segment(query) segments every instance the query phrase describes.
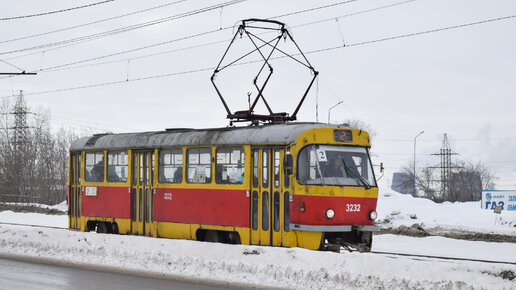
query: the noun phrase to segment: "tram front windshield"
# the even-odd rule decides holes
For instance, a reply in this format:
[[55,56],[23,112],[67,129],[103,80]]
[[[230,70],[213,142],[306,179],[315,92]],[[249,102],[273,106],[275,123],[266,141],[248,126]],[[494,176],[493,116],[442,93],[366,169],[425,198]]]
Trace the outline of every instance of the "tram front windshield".
[[342,186],[359,186],[369,188],[377,185],[374,176],[369,156],[368,151],[365,147],[328,145],[309,145],[301,150],[299,154],[297,170],[298,179],[301,183],[309,185]]

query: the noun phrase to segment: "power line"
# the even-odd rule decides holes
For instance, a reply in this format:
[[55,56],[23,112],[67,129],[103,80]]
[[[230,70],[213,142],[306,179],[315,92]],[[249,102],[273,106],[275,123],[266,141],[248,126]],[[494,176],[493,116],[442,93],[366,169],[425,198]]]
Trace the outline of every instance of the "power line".
[[11,63],[4,60],[0,60],[0,62],[2,62],[8,65],[21,71],[25,71],[24,70],[18,67]]
[[[127,53],[150,48],[167,44],[181,40],[197,37],[221,31],[233,28],[233,26],[227,26],[219,29],[208,31],[185,37],[176,40],[176,39],[145,46],[138,48],[128,50],[95,58],[84,60],[79,63],[82,63],[88,61],[97,60],[103,58],[114,56]],[[82,41],[65,45],[59,46],[55,48],[17,56],[8,58],[4,60],[9,60],[24,57],[46,52],[66,47],[84,42],[89,40],[87,39]],[[287,15],[293,15],[307,12],[326,8],[350,2],[351,1],[344,1],[338,3],[316,7],[309,9],[302,10],[293,12]],[[285,16],[286,14],[282,15],[276,16],[269,18],[271,19]],[[77,64],[80,62],[74,62],[66,64],[67,65]],[[48,69],[53,69],[57,67],[52,67]],[[359,0],[352,0],[357,1]]]
[[231,28],[232,27],[226,27],[222,29],[217,29],[204,32],[175,39],[159,43],[149,45],[132,49],[110,54],[97,57],[78,61],[46,68],[45,70],[53,70],[59,68],[83,63],[106,58],[138,51],[155,47],[163,45],[181,41],[198,37],[210,34]]
[[[344,46],[333,47],[309,51],[304,54],[319,53],[342,48],[363,45],[385,41],[398,39],[413,36],[453,29],[486,23],[508,19],[516,17],[516,14],[511,16],[501,17],[493,19],[458,25],[442,28],[429,30],[420,32],[401,35],[381,39],[366,41]],[[208,68],[202,68],[191,70],[157,75],[125,80],[101,83],[53,90],[30,93],[25,93],[25,95],[35,95],[74,90],[96,87],[118,84],[128,82],[139,81],[174,76],[195,73],[212,70],[215,68],[213,66]],[[262,60],[256,60],[234,64],[237,65],[242,65],[259,62]],[[516,139],[516,137],[509,137],[507,138],[498,138],[501,139]],[[405,142],[408,140],[393,140],[391,141]],[[286,56],[279,56],[274,59],[284,58]],[[9,98],[13,96],[5,96],[1,98]],[[473,139],[464,139],[468,141]]]
[[108,18],[82,24],[63,28],[51,31],[16,38],[7,40],[0,41],[0,43],[5,43],[37,37],[65,31],[83,27],[104,22],[125,17],[157,9],[176,4],[187,1],[189,0],[179,0],[181,1],[176,1],[169,3],[141,10],[140,10],[125,14]]
[[[415,36],[443,31],[448,30],[460,28],[492,22],[510,19],[516,17],[516,15],[511,15],[509,16],[501,17],[492,19],[475,22],[458,25],[441,28],[435,29],[419,32],[406,34],[379,39],[361,42],[350,44],[345,46],[346,47],[359,46],[374,43],[404,38]],[[310,53],[315,53],[333,50],[340,49],[344,47],[344,46],[338,46],[313,51]]]
[[0,52],[0,55],[3,55],[33,50],[50,47],[73,43],[80,42],[88,41],[110,36],[121,33],[143,28],[159,24],[166,22],[183,18],[206,12],[228,6],[236,4],[247,1],[248,0],[234,0],[227,2],[207,7],[205,7],[182,13],[157,19],[150,21],[102,32],[60,41],[51,43],[43,44],[35,46],[12,50],[10,51]]
[[114,63],[125,62],[145,58],[177,52],[184,51],[197,48],[209,46],[216,44],[227,43],[231,39],[224,39],[226,40],[217,41],[191,46],[170,50],[164,51],[128,58],[102,62],[95,63],[75,66],[69,66],[69,64],[63,67],[51,69],[53,68],[49,67],[38,71],[43,72],[53,72],[65,70],[81,68]]
[[348,1],[343,1],[327,5],[311,8],[297,11],[285,14],[272,17],[266,19],[275,19],[299,14],[313,11],[323,9],[332,7],[344,4],[348,4],[350,3],[360,1],[358,0],[346,0]]
[[[69,69],[65,67],[92,61],[137,51],[159,46],[184,40],[198,37],[232,28],[231,26],[221,28],[189,36],[171,40],[124,51],[83,60],[37,70],[40,72],[59,71]],[[217,41],[193,46],[156,53],[130,58],[120,60],[110,61],[80,66],[71,67],[70,69],[120,62],[124,62],[137,59],[154,56],[197,48],[216,44],[223,43],[231,39],[226,40]],[[343,18],[392,7],[416,1],[418,0],[410,0],[396,3],[354,13],[343,15],[328,19],[292,26],[289,28],[295,28],[303,26],[311,25],[323,22],[337,18]],[[298,11],[287,14],[292,15],[320,9],[326,8],[340,4],[348,3],[350,1],[346,1],[328,5]],[[270,17],[269,19],[277,18],[281,16]]]
[[98,5],[114,1],[115,0],[105,0],[107,1],[103,1],[85,5],[64,9],[53,11],[35,14],[20,16],[1,18],[0,17],[0,21],[12,20],[19,19],[35,17],[48,15],[65,12],[84,8]]
[[[116,81],[86,85],[73,87],[58,89],[45,91],[30,93],[26,93],[23,95],[39,95],[52,93],[59,92],[69,91],[82,89],[112,85],[130,82],[140,81],[161,78],[175,76],[188,74],[201,72],[206,71],[211,71],[215,69],[215,67],[211,67],[209,68],[203,68],[185,71],[149,76],[138,78]],[[14,96],[5,96],[1,98],[9,98]]]
[[337,19],[363,14],[380,10],[393,7],[412,2],[419,1],[417,0],[407,0],[409,1],[404,1],[378,7],[370,9],[360,11],[344,15],[333,17],[315,21],[297,25],[291,26],[289,27],[292,28],[296,28],[321,23],[330,21],[334,21]]

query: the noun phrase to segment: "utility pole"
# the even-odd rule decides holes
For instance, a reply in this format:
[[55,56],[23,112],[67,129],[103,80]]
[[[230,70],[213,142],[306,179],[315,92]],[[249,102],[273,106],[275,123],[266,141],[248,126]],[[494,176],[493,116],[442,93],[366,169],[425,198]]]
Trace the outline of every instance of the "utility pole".
[[329,108],[328,113],[328,124],[330,124],[331,114],[331,110],[342,103],[343,103],[343,101],[339,101],[338,103]]
[[414,191],[413,196],[415,197],[417,195],[416,186],[416,141],[417,137],[424,133],[424,131],[422,131],[414,137],[414,156],[414,185]]

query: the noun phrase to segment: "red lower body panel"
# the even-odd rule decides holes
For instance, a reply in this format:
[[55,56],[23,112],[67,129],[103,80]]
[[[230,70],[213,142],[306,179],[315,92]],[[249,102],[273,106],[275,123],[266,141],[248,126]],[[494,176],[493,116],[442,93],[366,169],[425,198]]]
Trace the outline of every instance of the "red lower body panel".
[[[334,197],[314,196],[294,195],[290,210],[291,214],[291,218],[290,222],[294,224],[313,225],[373,225],[374,221],[369,218],[369,212],[376,209],[377,198],[349,197]],[[331,219],[326,218],[325,214],[327,209],[331,209],[335,212],[335,216]],[[300,210],[304,206],[304,213]]]
[[243,227],[249,227],[250,219],[250,205],[249,198],[246,190],[199,189],[189,189],[171,188],[167,189],[161,188],[157,188],[154,197],[154,220],[160,221],[212,225]]
[[97,187],[97,196],[85,196],[85,185],[81,189],[82,216],[131,219],[131,195],[128,187]]

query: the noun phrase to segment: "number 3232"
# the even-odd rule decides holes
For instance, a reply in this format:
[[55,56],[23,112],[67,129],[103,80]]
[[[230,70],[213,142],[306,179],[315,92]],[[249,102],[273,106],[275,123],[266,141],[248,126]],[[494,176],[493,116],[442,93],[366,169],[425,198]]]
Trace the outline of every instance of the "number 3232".
[[360,212],[360,204],[346,204],[346,212]]

